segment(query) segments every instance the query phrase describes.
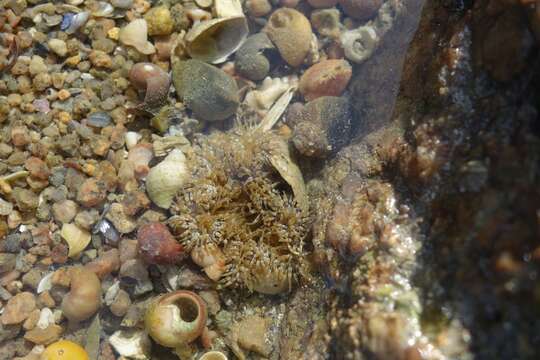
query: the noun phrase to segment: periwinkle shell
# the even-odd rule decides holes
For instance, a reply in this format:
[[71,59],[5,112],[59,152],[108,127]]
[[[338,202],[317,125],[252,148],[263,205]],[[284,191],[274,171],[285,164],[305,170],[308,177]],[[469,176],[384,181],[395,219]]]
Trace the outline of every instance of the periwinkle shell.
[[175,63],[172,70],[173,83],[179,97],[185,104],[188,108],[192,110],[195,116],[207,121],[211,121],[224,120],[235,113],[239,105],[239,101],[238,88],[234,79],[230,76],[220,69],[198,60],[188,60]]

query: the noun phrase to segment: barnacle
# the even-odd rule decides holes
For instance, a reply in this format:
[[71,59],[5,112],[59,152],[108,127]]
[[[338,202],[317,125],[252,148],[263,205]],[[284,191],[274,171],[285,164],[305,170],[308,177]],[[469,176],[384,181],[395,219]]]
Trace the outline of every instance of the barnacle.
[[275,294],[290,290],[293,284],[305,275],[304,239],[308,231],[308,213],[297,203],[292,190],[271,163],[268,156],[275,148],[275,144],[284,141],[280,136],[272,132],[264,132],[251,126],[238,126],[234,131],[227,133],[216,133],[198,140],[191,151],[186,154],[192,177],[180,190],[171,209],[176,215],[169,219],[169,223],[183,246],[189,251],[219,247],[225,258],[225,268],[219,280],[221,286],[243,288],[267,294]]

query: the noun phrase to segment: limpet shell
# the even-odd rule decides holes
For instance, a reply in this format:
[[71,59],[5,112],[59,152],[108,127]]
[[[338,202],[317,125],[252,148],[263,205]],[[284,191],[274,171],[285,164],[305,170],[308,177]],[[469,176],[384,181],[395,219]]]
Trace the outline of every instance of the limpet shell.
[[310,22],[303,14],[296,10],[288,8],[280,8],[271,15],[266,26],[262,30],[267,33],[271,41],[275,44],[284,60],[291,66],[296,67],[302,64],[309,52],[312,39],[312,30]]
[[186,35],[185,39],[187,52],[192,58],[211,63],[220,63],[224,61],[232,54],[239,49],[247,37],[249,31],[246,19],[242,16],[236,16],[238,17],[221,18],[203,21],[195,25]]
[[72,223],[63,224],[60,234],[63,239],[67,242],[69,248],[68,257],[74,257],[81,253],[88,245],[91,240],[91,234],[87,231]]

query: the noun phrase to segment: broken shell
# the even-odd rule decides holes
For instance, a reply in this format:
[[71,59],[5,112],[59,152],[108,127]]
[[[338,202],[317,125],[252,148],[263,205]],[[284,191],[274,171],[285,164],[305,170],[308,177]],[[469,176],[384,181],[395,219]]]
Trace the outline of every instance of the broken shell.
[[152,168],[148,174],[146,182],[146,187],[149,198],[158,206],[162,208],[169,208],[176,193],[181,187],[187,179],[188,175],[186,164],[186,159],[182,151],[178,149],[174,149],[169,154],[162,162]]
[[150,358],[151,342],[146,332],[139,330],[119,330],[109,337],[109,342],[119,355],[132,359],[141,360],[146,360]]
[[215,0],[215,12],[218,18],[223,18],[232,17],[243,16],[242,5],[240,0]]
[[199,359],[200,360],[228,360],[227,356],[221,352],[219,351],[211,351],[202,355]]
[[312,39],[312,30],[309,20],[303,14],[296,10],[288,8],[280,8],[271,15],[263,31],[267,33],[271,41],[275,44],[284,60],[291,66],[296,67],[302,64],[309,52]]
[[274,137],[266,146],[266,152],[265,154],[272,166],[277,170],[280,175],[291,187],[298,205],[303,211],[307,211],[309,208],[309,204],[306,187],[302,174],[297,164],[292,160],[288,146],[286,141],[278,137]]
[[38,284],[36,292],[39,294],[52,288],[52,279],[54,272],[51,272],[43,277]]
[[101,305],[101,284],[99,278],[93,272],[85,270],[83,267],[74,267],[70,269],[70,290],[64,298],[62,302],[61,308],[64,315],[70,322],[78,322],[83,321],[89,318],[97,312]]
[[290,78],[272,78],[268,77],[264,79],[260,88],[250,92],[246,95],[245,102],[250,105],[250,107],[256,110],[269,110],[278,98],[296,83],[296,78],[288,79]]
[[225,61],[229,55],[233,54],[237,50],[238,50],[245,40],[249,32],[246,19],[242,16],[237,17],[221,18],[201,22],[195,25],[186,35],[185,39],[187,47],[186,48],[188,53],[192,58],[211,63],[220,63]]
[[69,248],[68,257],[75,257],[85,249],[91,240],[91,236],[89,232],[72,223],[63,224],[60,234],[63,239],[67,242]]
[[207,314],[206,306],[204,300],[194,293],[190,291],[182,290],[167,294],[157,297],[147,310],[145,317],[145,328],[149,335],[159,344],[168,347],[177,347],[188,344],[200,336],[206,326]]
[[191,257],[193,261],[198,265],[202,267],[208,277],[214,281],[218,281],[226,269],[226,262],[225,257],[223,253],[216,244],[209,244],[208,245],[196,247],[192,249],[191,253]]
[[125,45],[132,46],[137,49],[141,53],[147,55],[155,53],[155,49],[153,45],[147,40],[148,32],[147,34],[148,29],[147,22],[143,19],[137,19],[130,22],[130,23],[120,30],[119,35],[119,40]]
[[125,140],[126,146],[128,149],[129,150],[134,147],[137,143],[142,137],[143,136],[138,133],[139,132],[129,131],[125,133]]
[[92,16],[97,17],[109,17],[113,14],[114,8],[112,5],[107,2],[101,1],[96,4],[92,10]]
[[88,11],[84,11],[73,15],[72,13],[72,16],[67,16],[68,14],[64,15],[64,20],[62,21],[66,20],[68,23],[67,27],[65,28],[65,32],[68,34],[73,34],[87,22],[90,16],[90,14]]
[[305,99],[308,101],[324,96],[340,96],[347,86],[352,75],[352,68],[347,61],[338,59],[339,60],[324,60],[308,68],[301,78],[299,84],[299,91],[303,94]]

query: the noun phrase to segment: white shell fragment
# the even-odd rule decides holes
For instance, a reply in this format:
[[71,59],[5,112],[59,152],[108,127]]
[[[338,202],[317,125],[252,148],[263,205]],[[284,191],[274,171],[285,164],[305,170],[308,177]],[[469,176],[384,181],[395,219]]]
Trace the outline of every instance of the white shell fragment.
[[63,225],[60,234],[63,239],[67,242],[69,248],[68,257],[74,257],[81,253],[88,245],[91,240],[91,234],[87,230],[83,229],[76,225],[72,223],[68,223]]
[[147,55],[155,53],[155,47],[147,40],[148,32],[148,27],[146,21],[143,19],[136,19],[131,22],[120,30],[119,36],[119,40],[125,45],[132,46],[137,49],[141,53]]
[[289,86],[280,97],[274,104],[267,113],[261,122],[258,126],[262,131],[270,131],[277,122],[281,117],[290,103],[297,88],[296,86]]
[[52,277],[54,273],[52,272],[43,277],[38,284],[37,289],[37,293],[39,294],[52,288]]
[[147,334],[141,330],[119,330],[109,337],[109,341],[113,348],[122,356],[137,360],[145,360],[150,359],[149,355],[151,350],[151,343]]
[[224,18],[229,17],[244,16],[242,9],[242,5],[240,0],[215,0],[215,12],[218,17]]
[[301,171],[297,165],[291,158],[287,143],[284,140],[280,139],[268,143],[266,147],[266,156],[268,160],[281,176],[291,187],[298,205],[302,210],[307,211],[309,208],[309,203],[305,183]]
[[169,154],[162,162],[151,168],[147,176],[146,183],[146,187],[149,198],[158,206],[162,208],[169,208],[176,193],[188,178],[188,173],[186,163],[186,159],[183,153],[180,149],[174,149]]
[[223,62],[241,46],[247,38],[249,31],[245,16],[235,16],[237,17],[220,18],[204,21],[197,24],[186,34],[185,39],[187,52],[192,58],[211,63],[219,63]]

